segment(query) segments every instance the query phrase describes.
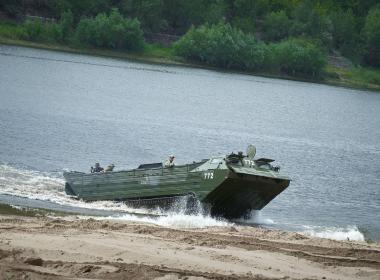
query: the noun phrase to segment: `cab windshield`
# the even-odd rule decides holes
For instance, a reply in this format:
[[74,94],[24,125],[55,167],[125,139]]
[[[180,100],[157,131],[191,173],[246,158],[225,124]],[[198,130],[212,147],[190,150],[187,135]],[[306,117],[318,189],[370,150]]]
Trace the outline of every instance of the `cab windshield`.
[[210,163],[211,164],[220,164],[221,163],[223,159],[221,158],[213,158]]

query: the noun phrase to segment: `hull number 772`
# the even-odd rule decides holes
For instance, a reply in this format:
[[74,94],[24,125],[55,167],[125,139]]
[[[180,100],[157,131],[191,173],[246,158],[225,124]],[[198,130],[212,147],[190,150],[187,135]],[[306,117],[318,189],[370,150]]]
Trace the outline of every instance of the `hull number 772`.
[[214,176],[212,175],[214,175],[213,172],[206,172],[202,175],[204,175],[204,179],[207,179],[205,180],[209,179],[213,179]]

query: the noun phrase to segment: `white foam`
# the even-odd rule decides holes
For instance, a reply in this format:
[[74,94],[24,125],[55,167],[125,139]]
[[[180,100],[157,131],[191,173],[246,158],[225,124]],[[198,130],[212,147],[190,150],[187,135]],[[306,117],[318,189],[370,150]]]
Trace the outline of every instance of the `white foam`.
[[74,199],[65,193],[64,188],[65,180],[46,172],[42,172],[20,169],[7,165],[0,165],[0,193],[23,197],[38,200],[53,202],[58,204],[89,209],[131,212],[146,213],[149,211],[145,209],[133,209],[121,202],[106,201],[86,202]]
[[130,221],[153,223],[154,224],[166,227],[175,228],[201,228],[217,226],[227,226],[232,224],[223,219],[214,218],[207,212],[203,208],[202,204],[198,201],[193,201],[195,202],[192,206],[191,214],[187,213],[188,209],[186,206],[189,198],[191,199],[191,197],[183,197],[178,199],[177,199],[176,203],[168,210],[165,211],[158,208],[153,212],[160,216],[152,217],[143,217],[129,214],[123,215],[116,217],[107,217],[107,219],[129,220]]
[[[98,201],[90,203],[73,199],[64,193],[64,182],[63,178],[51,173],[34,171],[16,168],[8,165],[0,165],[0,193],[23,197],[33,199],[48,201],[67,206],[99,210],[105,210],[121,212],[120,216],[114,217],[107,217],[107,219],[116,219],[151,223],[166,227],[181,228],[201,228],[213,226],[227,226],[232,224],[227,221],[213,218],[202,210],[199,203],[196,210],[193,215],[187,215],[185,210],[183,201],[179,200],[177,205],[170,211],[163,211],[159,209],[152,210],[131,208],[121,202],[105,201]],[[301,233],[313,236],[338,240],[351,240],[364,241],[364,235],[360,232],[356,226],[349,226],[345,228],[331,227],[302,226]],[[274,224],[273,220],[262,216],[261,211],[252,211],[250,218],[242,218],[236,221],[243,223],[270,225]],[[155,217],[134,215],[130,213],[162,215]]]
[[315,237],[331,239],[336,240],[343,240],[364,241],[365,239],[364,234],[360,232],[360,230],[356,227],[358,226],[337,227],[333,227],[311,226],[304,226],[305,230],[300,232],[300,233]]
[[[153,210],[131,208],[121,202],[107,201],[85,202],[80,200],[76,200],[65,194],[64,189],[64,180],[47,173],[20,169],[7,165],[0,165],[0,193],[53,202],[58,204],[89,209],[117,211],[123,213],[116,217],[113,216],[104,218],[100,217],[96,219],[113,219],[126,220],[140,222],[146,222],[168,227],[181,228],[201,228],[213,226],[225,226],[230,224],[226,221],[213,218],[208,214],[204,212],[199,201],[194,207],[193,215],[186,215],[186,197],[178,200],[176,204],[168,211],[164,211],[158,208]],[[130,213],[157,215],[156,217],[134,215]]]
[[171,214],[166,216],[152,217],[146,217],[138,216],[131,214],[127,214],[115,217],[116,216],[106,217],[98,217],[95,219],[104,220],[102,219],[121,220],[149,223],[155,224],[161,226],[172,228],[183,228],[187,229],[194,228],[202,228],[218,226],[220,227],[232,225],[233,224],[221,219],[217,219],[212,217],[208,215],[203,215],[199,214],[195,215],[188,215],[180,213],[176,214]]
[[249,224],[254,224],[269,225],[273,225],[274,223],[274,221],[273,220],[269,218],[263,217],[261,211],[257,210],[252,210],[248,217],[243,217],[239,219],[236,220],[237,222]]
[[25,208],[21,206],[15,205],[9,205],[10,207],[15,209],[18,210],[24,210]]

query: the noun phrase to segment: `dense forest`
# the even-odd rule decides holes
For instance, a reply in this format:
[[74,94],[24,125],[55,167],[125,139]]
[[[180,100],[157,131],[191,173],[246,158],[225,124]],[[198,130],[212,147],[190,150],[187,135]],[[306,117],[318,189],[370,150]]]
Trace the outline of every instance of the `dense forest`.
[[328,55],[337,53],[346,58],[354,64],[380,68],[380,0],[201,0],[58,0],[0,0],[0,9],[4,18],[10,19],[17,23],[18,28],[12,30],[12,35],[26,40],[61,43],[77,47],[89,47],[136,51],[142,51],[151,37],[158,34],[158,38],[170,38],[170,49],[176,55],[186,60],[231,69],[285,73],[289,75],[318,78],[323,75],[323,70],[326,65]]

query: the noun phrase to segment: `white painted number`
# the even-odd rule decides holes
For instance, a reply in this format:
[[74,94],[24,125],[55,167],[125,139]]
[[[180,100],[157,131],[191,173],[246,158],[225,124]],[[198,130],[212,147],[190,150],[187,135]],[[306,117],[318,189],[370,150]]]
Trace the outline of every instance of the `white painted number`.
[[248,167],[252,167],[255,166],[255,162],[252,160],[245,159],[244,161],[245,165],[250,166]]
[[204,175],[204,179],[213,179],[213,172],[205,172]]

